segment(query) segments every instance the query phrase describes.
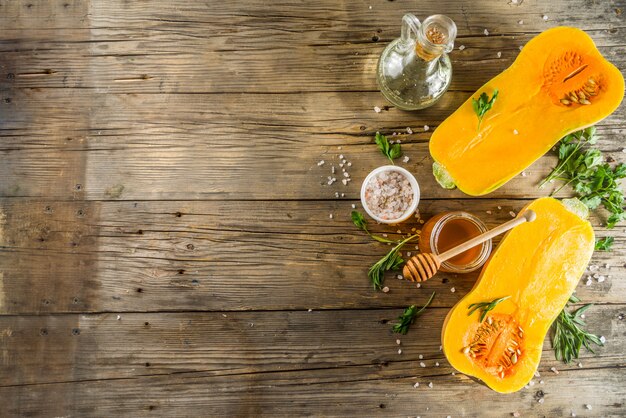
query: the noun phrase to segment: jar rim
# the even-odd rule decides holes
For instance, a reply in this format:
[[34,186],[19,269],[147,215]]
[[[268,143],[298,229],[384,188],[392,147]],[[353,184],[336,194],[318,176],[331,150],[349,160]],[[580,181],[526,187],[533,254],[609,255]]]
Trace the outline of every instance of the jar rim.
[[[460,219],[471,222],[478,229],[481,234],[488,231],[488,229],[482,220],[476,216],[470,213],[462,211],[453,211],[445,214],[434,224],[430,237],[430,246],[432,251],[436,254],[440,254],[437,245],[438,238],[445,224],[451,220]],[[450,272],[455,273],[468,273],[476,270],[482,266],[487,260],[492,250],[492,240],[490,239],[480,244],[481,251],[474,261],[465,265],[459,265],[451,263],[448,261],[441,262],[441,266]]]

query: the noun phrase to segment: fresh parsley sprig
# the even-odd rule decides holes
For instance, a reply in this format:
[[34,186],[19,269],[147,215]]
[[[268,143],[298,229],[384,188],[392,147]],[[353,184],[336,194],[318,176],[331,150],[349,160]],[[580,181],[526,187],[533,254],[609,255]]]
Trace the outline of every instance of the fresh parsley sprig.
[[472,98],[472,105],[475,112],[478,118],[478,125],[477,130],[480,130],[480,126],[483,118],[487,111],[489,111],[493,106],[497,98],[499,92],[498,89],[494,89],[493,95],[490,99],[486,92],[481,93],[478,99]]
[[[602,346],[604,345],[601,339],[596,335],[589,333],[580,327],[586,326],[585,322],[581,319],[582,314],[593,305],[591,304],[586,304],[572,312],[567,312],[567,305],[559,315],[553,324],[552,345],[555,351],[555,358],[567,364],[573,360],[578,358],[581,347],[583,346],[592,353],[594,353],[591,344]],[[581,300],[573,295],[569,298],[569,303],[577,303]]]
[[431,303],[436,293],[434,291],[425,305],[418,309],[416,305],[412,305],[405,309],[401,316],[398,317],[399,322],[393,325],[392,330],[395,333],[399,333],[404,335],[408,332],[410,325],[412,325],[415,320]]
[[598,251],[612,251],[612,246],[614,242],[614,237],[603,237],[605,238],[598,239],[595,244],[595,250]]
[[468,307],[469,310],[468,315],[469,316],[478,309],[482,309],[482,313],[481,313],[479,322],[483,322],[488,312],[494,309],[498,304],[507,299],[511,296],[506,296],[501,298],[495,299],[489,302],[483,302],[470,304]]
[[389,239],[372,234],[368,229],[367,222],[363,214],[357,211],[351,211],[351,218],[355,226],[359,229],[365,232],[373,239],[379,242],[384,243],[398,243],[394,240],[389,240]]
[[538,185],[542,187],[549,181],[559,180],[565,182],[550,195],[554,195],[564,187],[570,184],[580,199],[590,210],[596,209],[602,204],[610,213],[605,226],[610,229],[621,221],[626,220],[626,209],[624,205],[624,195],[618,180],[626,178],[626,163],[619,164],[612,168],[608,163],[603,163],[604,159],[600,150],[587,147],[596,143],[595,127],[591,127],[575,132],[566,136],[560,141],[558,149],[559,163],[545,179]]
[[368,275],[375,289],[381,289],[385,271],[394,270],[398,269],[404,261],[400,255],[399,252],[402,246],[411,240],[419,236],[419,234],[414,234],[401,241],[394,247],[383,257],[369,268]]
[[378,132],[377,131],[375,138],[375,142],[378,146],[381,151],[391,162],[391,164],[394,164],[393,160],[400,157],[402,155],[401,146],[399,143],[394,144],[390,144],[386,137]]

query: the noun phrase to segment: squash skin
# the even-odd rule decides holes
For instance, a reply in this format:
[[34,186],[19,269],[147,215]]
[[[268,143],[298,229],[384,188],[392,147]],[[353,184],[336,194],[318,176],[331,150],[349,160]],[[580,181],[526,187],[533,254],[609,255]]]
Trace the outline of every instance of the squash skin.
[[[592,125],[608,116],[618,107],[624,96],[624,78],[618,69],[602,57],[591,38],[579,29],[567,27],[556,27],[540,34],[528,42],[512,65],[506,70],[481,87],[434,131],[429,146],[432,158],[444,167],[460,190],[469,195],[477,196],[489,193],[498,188],[525,169],[544,154],[565,135]],[[588,105],[563,106],[554,91],[562,82],[546,85],[546,71],[567,51],[577,52],[590,65],[579,77],[601,74],[603,87]],[[494,106],[485,115],[478,132],[478,119],[473,109],[472,99],[485,92],[491,97],[497,87],[499,94]],[[573,79],[567,83],[576,83],[579,79]]]
[[[524,209],[533,209],[538,216],[534,222],[522,224],[507,233],[482,271],[473,289],[451,309],[446,318],[442,331],[442,346],[449,363],[460,372],[480,379],[492,389],[501,393],[514,392],[524,387],[532,378],[539,364],[544,339],[551,325],[564,307],[579,281],[594,251],[595,237],[591,225],[566,209],[562,203],[552,198],[541,198],[529,204]],[[496,306],[488,315],[511,315],[524,330],[524,336],[520,345],[522,352],[518,361],[503,378],[476,363],[464,350],[472,341],[479,316],[476,312],[468,317],[468,305],[488,301],[505,296],[511,297]]]

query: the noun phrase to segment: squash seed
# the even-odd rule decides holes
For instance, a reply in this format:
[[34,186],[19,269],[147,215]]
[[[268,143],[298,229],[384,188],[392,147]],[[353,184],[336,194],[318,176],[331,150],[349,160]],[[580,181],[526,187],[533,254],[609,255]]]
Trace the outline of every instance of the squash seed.
[[514,353],[511,357],[511,360],[512,364],[516,364],[518,360],[518,358],[517,354]]
[[493,322],[493,319],[490,317],[489,318],[488,316],[487,321],[490,326]]
[[504,371],[503,371],[501,372],[500,373],[500,378],[504,378]]
[[470,352],[470,347],[468,346],[463,349],[463,353],[466,354]]
[[585,100],[587,97],[585,93],[581,90],[582,91],[578,91],[578,96],[581,100]]
[[569,96],[569,98],[572,102],[577,103],[578,103],[578,98],[574,93],[570,93]]
[[516,351],[518,355],[521,355],[521,351],[522,350],[518,349]]
[[589,100],[585,99],[584,99],[580,101],[581,104],[585,105],[589,105],[592,103]]
[[560,99],[560,102],[563,104],[567,106],[571,105],[571,104],[570,100],[566,99]]
[[589,78],[588,81],[588,83],[595,86],[596,84],[595,80],[593,78]]

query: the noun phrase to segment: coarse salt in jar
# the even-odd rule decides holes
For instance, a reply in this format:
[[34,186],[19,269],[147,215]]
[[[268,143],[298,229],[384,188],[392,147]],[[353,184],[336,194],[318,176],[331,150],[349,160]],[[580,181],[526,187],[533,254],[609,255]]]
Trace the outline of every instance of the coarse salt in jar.
[[405,221],[416,211],[420,197],[420,191],[418,183],[414,176],[406,169],[391,165],[387,165],[378,168],[369,173],[361,186],[361,202],[368,215],[378,222],[389,224],[395,224]]

